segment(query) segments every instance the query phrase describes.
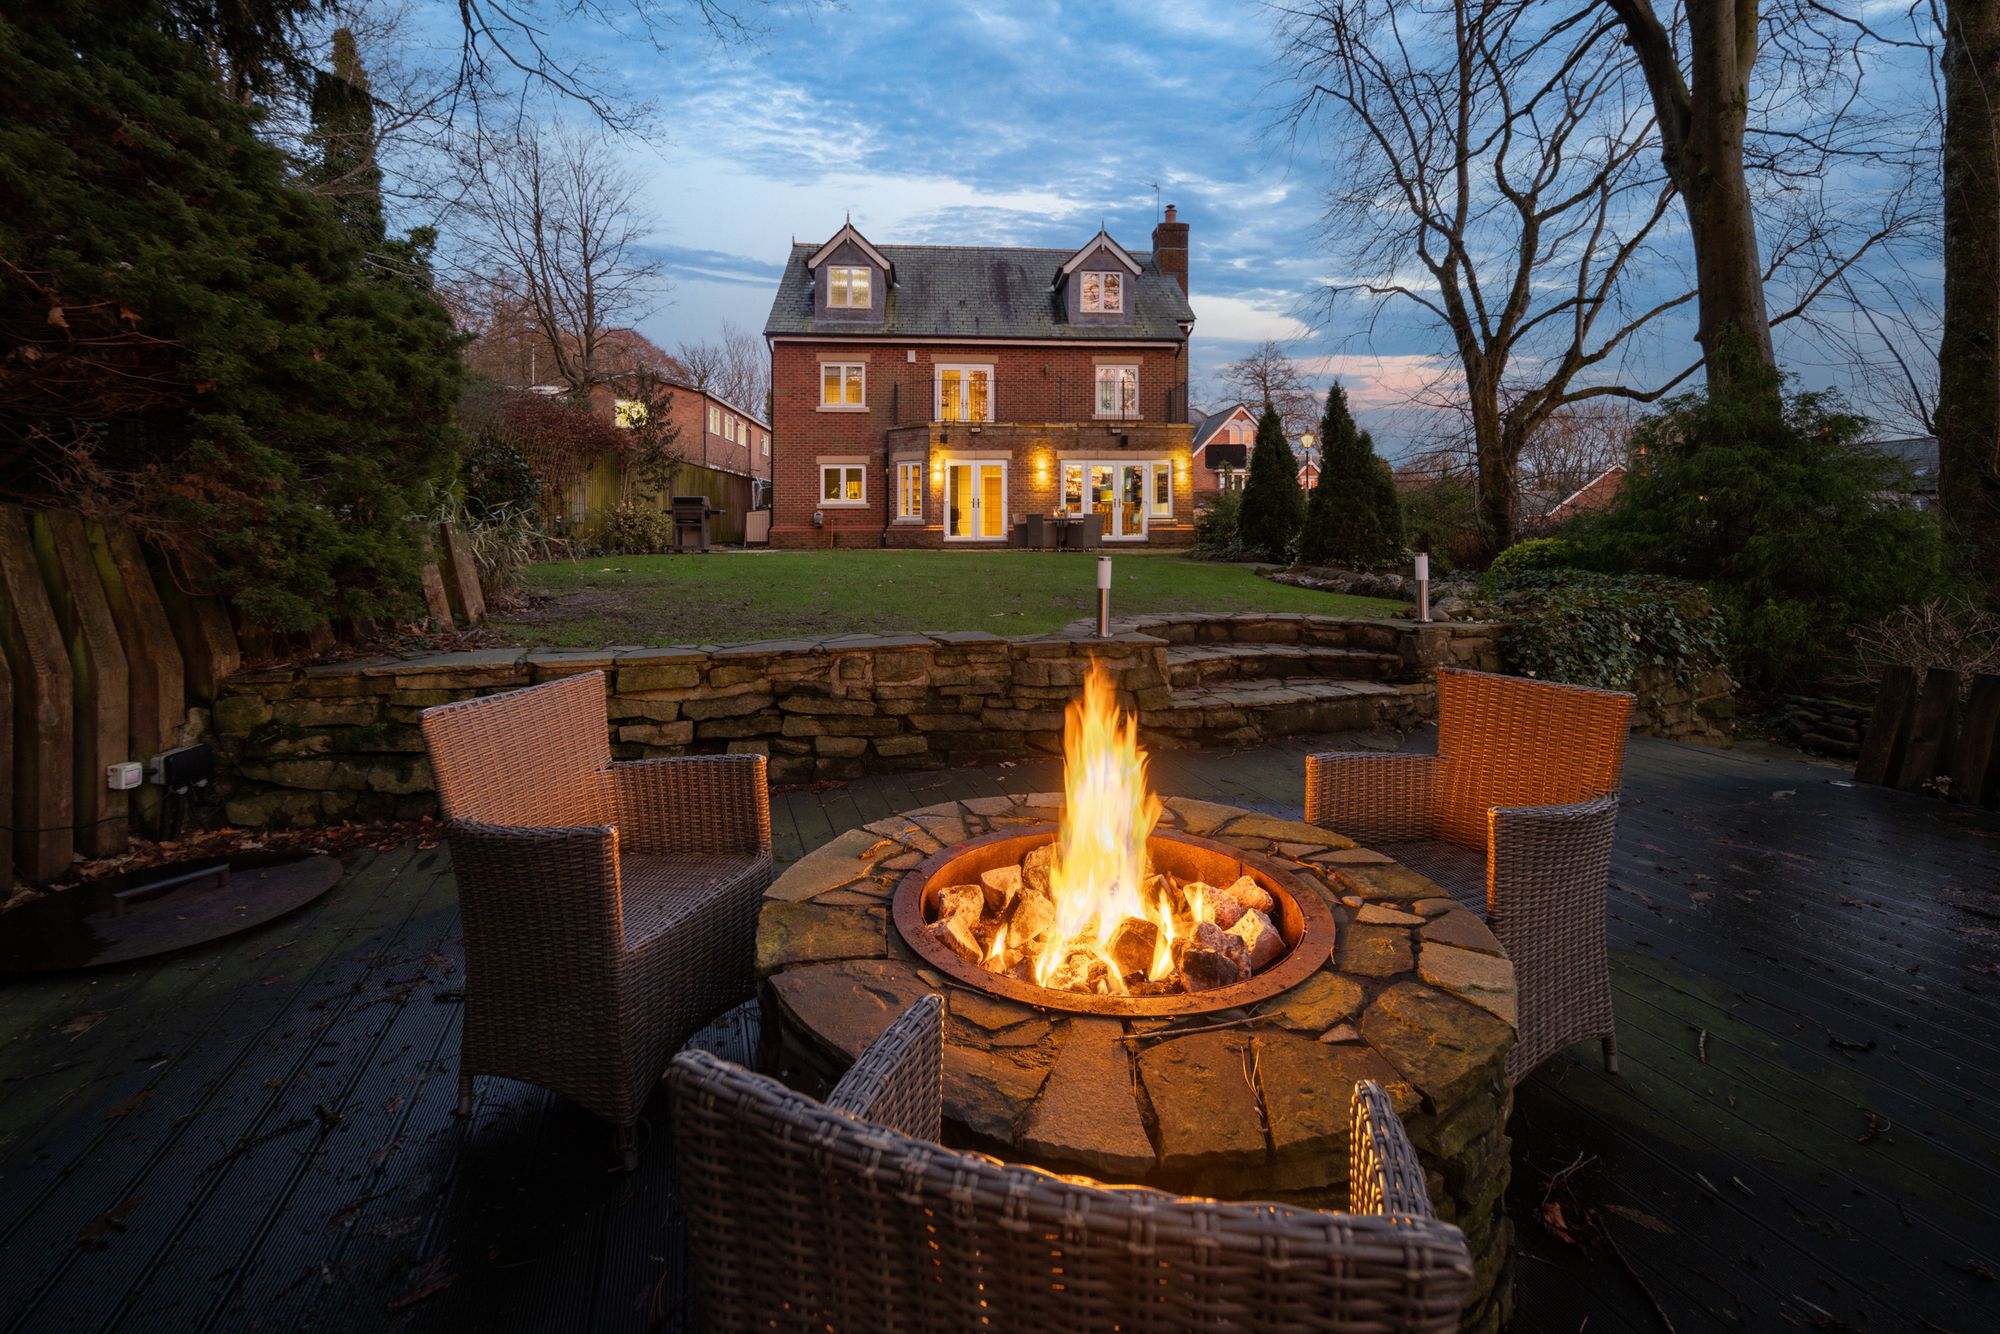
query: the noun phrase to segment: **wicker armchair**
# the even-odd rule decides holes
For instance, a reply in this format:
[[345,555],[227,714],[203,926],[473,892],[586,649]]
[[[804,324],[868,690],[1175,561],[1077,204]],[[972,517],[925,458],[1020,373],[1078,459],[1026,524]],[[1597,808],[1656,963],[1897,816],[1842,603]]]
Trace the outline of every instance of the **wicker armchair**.
[[1516,1083],[1555,1052],[1582,1038],[1600,1037],[1607,1069],[1616,1072],[1616,1046],[1605,938],[1605,898],[1632,695],[1454,669],[1439,671],[1437,754],[1323,753],[1306,759],[1305,819],[1382,847],[1484,915],[1515,964],[1519,1039],[1508,1058],[1508,1073]]
[[1463,1236],[1433,1216],[1420,1167],[1381,1087],[1359,1082],[1353,1092],[1349,1214],[1188,1198],[1046,1172],[940,1146],[943,1004],[935,994],[919,1000],[886,1030],[822,1104],[705,1052],[683,1051],[668,1070],[676,1153],[699,1295],[709,1329],[960,1334],[974,1328],[1047,1334],[1061,1330],[1216,1330],[1387,1332],[1456,1330],[1474,1280]]
[[470,1113],[473,1075],[501,1075],[548,1087],[615,1123],[626,1167],[636,1166],[636,1126],[641,1108],[669,1059],[701,1025],[754,994],[754,932],[762,893],[773,875],[765,758],[746,754],[614,763],[610,759],[604,674],[592,671],[543,685],[427,709],[421,717],[456,871],[467,960],[459,1087],[461,1115]]

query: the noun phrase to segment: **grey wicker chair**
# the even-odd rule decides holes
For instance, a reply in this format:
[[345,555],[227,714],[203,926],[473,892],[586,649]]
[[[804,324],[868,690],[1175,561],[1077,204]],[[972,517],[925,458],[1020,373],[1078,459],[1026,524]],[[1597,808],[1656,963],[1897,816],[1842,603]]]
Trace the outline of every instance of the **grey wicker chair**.
[[701,1026],[754,993],[754,933],[762,894],[773,874],[765,758],[746,754],[614,763],[610,758],[604,673],[589,672],[530,688],[427,709],[422,719],[456,874],[467,960],[459,1084],[461,1116],[470,1112],[473,1075],[500,1075],[541,1085],[614,1122],[626,1167],[635,1166],[638,1114],[673,1053]]
[[1046,1172],[940,1146],[943,1004],[932,994],[917,1001],[870,1046],[824,1105],[703,1051],[682,1051],[668,1070],[676,1154],[699,1296],[709,1329],[957,1334],[972,1328],[1037,1333],[1115,1329],[1150,1334],[1181,1330],[1342,1331],[1347,1334],[1456,1330],[1474,1280],[1463,1236],[1433,1216],[1421,1169],[1384,1092],[1372,1082],[1354,1086],[1349,1214],[1190,1198]]
[[1515,965],[1519,1038],[1506,1060],[1510,1079],[1517,1083],[1556,1051],[1582,1038],[1600,1038],[1607,1070],[1616,1071],[1616,1042],[1605,938],[1605,900],[1632,695],[1456,669],[1439,671],[1437,754],[1325,753],[1307,757],[1305,819],[1384,849],[1484,916]]

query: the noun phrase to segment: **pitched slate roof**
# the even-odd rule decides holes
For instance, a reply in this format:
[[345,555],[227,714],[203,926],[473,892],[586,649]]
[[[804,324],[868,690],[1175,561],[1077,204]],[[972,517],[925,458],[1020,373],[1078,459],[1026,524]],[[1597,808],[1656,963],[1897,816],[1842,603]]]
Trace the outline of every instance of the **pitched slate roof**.
[[1069,250],[887,245],[877,247],[895,266],[883,321],[815,320],[813,278],[805,263],[818,246],[794,243],[764,331],[767,336],[798,335],[833,338],[864,336],[1012,338],[1107,343],[1182,339],[1178,324],[1195,318],[1177,279],[1160,271],[1149,252],[1131,252],[1141,271],[1127,286],[1134,318],[1125,325],[1073,325],[1064,318],[1063,293],[1054,285],[1061,267],[1075,252]]
[[1921,436],[1869,442],[1868,447],[1907,466],[1921,491],[1934,491],[1937,486],[1937,475],[1939,464],[1938,442],[1934,436]]
[[1208,437],[1239,409],[1245,406],[1241,403],[1236,403],[1201,417],[1196,424],[1193,436],[1193,448],[1199,449],[1208,442]]

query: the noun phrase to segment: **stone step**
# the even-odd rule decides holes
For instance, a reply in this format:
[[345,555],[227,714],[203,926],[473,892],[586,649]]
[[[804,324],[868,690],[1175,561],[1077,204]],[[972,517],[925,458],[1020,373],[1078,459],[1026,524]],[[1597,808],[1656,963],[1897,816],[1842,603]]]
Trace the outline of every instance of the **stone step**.
[[1385,681],[1402,673],[1403,665],[1400,655],[1359,649],[1276,643],[1174,645],[1168,649],[1169,683],[1176,688],[1213,686],[1227,683],[1308,677],[1364,681]]
[[1256,738],[1288,734],[1409,726],[1429,714],[1435,687],[1430,681],[1398,682],[1339,679],[1312,674],[1225,681],[1213,685],[1174,687],[1170,704],[1144,711],[1141,721],[1145,740],[1164,746],[1253,744]]

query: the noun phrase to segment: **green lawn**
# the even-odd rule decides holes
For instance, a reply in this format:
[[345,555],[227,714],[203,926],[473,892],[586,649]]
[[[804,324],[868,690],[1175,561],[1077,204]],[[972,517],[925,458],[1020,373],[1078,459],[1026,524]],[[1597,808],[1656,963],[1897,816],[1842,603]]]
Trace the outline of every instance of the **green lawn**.
[[[522,574],[522,587],[536,598],[531,607],[490,623],[510,643],[575,647],[621,644],[667,645],[900,631],[985,630],[1010,636],[1046,632],[1095,613],[1095,560],[1080,553],[827,551],[598,558],[531,566]],[[1388,614],[1402,604],[1300,589],[1258,578],[1247,567],[1201,562],[1163,553],[1114,553],[1114,615],[1170,610],[1218,611],[1263,610],[1364,616]]]

